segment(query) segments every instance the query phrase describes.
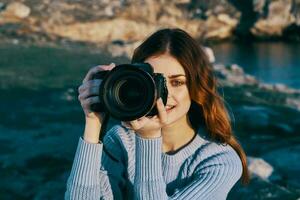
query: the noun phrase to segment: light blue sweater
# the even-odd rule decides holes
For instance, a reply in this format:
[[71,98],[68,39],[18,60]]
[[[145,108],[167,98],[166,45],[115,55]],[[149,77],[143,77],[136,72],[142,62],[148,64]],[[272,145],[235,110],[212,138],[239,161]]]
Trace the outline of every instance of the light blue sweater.
[[242,172],[242,164],[238,155],[231,146],[219,144],[206,140],[203,134],[204,129],[200,129],[193,139],[184,147],[174,154],[162,153],[162,137],[158,138],[150,139],[141,138],[132,131],[125,128],[118,124],[108,131],[103,140],[105,151],[101,142],[98,144],[89,144],[80,137],[71,172],[67,182],[67,189],[65,193],[65,199],[86,199],[90,200],[109,199],[138,199],[161,200],[171,199],[196,200],[221,200],[226,199],[228,193],[241,176]]

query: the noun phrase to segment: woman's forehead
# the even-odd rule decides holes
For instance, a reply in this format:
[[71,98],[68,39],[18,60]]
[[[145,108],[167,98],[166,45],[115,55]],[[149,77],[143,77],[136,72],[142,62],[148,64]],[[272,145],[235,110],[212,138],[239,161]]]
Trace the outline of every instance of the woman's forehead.
[[168,55],[165,54],[157,56],[148,58],[144,61],[152,65],[153,68],[155,73],[162,73],[166,76],[178,75],[179,74],[185,75],[185,73],[184,69],[180,63],[173,57],[169,55]]

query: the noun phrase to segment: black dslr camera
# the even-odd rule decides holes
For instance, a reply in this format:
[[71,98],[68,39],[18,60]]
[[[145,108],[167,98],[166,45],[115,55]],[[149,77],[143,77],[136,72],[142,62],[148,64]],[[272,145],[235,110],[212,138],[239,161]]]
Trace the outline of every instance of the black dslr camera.
[[156,102],[159,97],[162,98],[164,105],[166,105],[168,94],[165,77],[159,73],[154,73],[152,66],[148,63],[134,63],[132,64],[122,64],[117,66],[110,71],[102,71],[95,74],[91,79],[101,79],[103,80],[99,88],[99,95],[100,103],[95,103],[91,105],[91,110],[95,112],[106,112],[116,119],[123,121],[129,121],[137,119],[143,116],[153,116],[157,114]]

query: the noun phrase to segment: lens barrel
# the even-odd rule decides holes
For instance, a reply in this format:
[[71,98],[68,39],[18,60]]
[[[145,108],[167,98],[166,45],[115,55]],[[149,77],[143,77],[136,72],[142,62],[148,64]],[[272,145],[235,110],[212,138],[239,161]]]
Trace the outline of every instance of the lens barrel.
[[113,117],[122,121],[129,121],[134,120],[146,115],[153,115],[157,114],[156,101],[161,96],[165,105],[166,104],[167,96],[167,89],[163,75],[158,76],[153,73],[153,69],[151,65],[147,63],[135,63],[133,64],[127,64],[119,65],[110,71],[103,77],[103,81],[99,88],[99,96],[102,108],[97,110],[103,110],[108,113]]

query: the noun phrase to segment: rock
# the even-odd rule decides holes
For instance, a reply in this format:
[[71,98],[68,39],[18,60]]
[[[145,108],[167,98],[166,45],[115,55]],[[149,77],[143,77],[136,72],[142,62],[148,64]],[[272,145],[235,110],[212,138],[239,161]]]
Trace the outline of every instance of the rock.
[[300,98],[294,99],[296,98],[286,98],[286,104],[290,106],[288,107],[291,107],[296,109],[300,111]]
[[277,1],[273,1],[269,4],[268,9],[268,14],[267,18],[260,18],[254,25],[251,29],[252,34],[253,34],[260,37],[281,36],[284,29],[290,25],[295,21],[295,18],[291,13],[292,0],[277,0]]
[[268,163],[262,159],[261,158],[249,157],[248,158],[248,168],[249,172],[258,176],[263,179],[268,179],[271,175],[274,170],[272,166]]
[[6,17],[15,17],[21,19],[23,19],[29,16],[30,12],[31,11],[29,7],[24,4],[23,4],[19,2],[15,2],[8,4],[6,8],[3,12],[2,15]]
[[235,186],[230,192],[227,199],[230,200],[235,200],[239,199],[246,200],[260,200],[265,199],[280,200],[284,199],[289,200],[294,200],[298,198],[299,196],[299,192],[292,191],[284,187],[282,187],[273,183],[257,176],[252,178],[251,177],[250,184],[246,186],[239,185],[241,184],[236,184]]
[[114,57],[119,57],[123,56],[129,58],[131,58],[133,54],[134,50],[141,42],[126,43],[122,42],[123,43],[117,42],[112,42],[111,44],[107,45],[106,49],[107,49],[110,54]]
[[[279,106],[283,106],[298,110],[300,110],[300,90],[290,88],[283,84],[268,84],[260,82],[253,76],[245,73],[241,67],[235,64],[227,66],[220,64],[213,64],[213,68],[218,81],[222,86],[233,87],[248,87],[247,92],[243,93],[244,97],[253,102],[263,102]],[[253,123],[266,123],[263,119],[259,122],[255,119],[253,119]],[[262,112],[257,118],[261,117],[265,118]],[[286,128],[281,126],[281,129],[285,129]],[[249,121],[250,123],[252,119],[250,117]],[[251,90],[249,90],[249,86],[251,86]],[[263,124],[261,125],[265,126],[268,124]],[[290,130],[288,128],[285,130]]]
[[174,3],[177,4],[186,4],[190,3],[190,0],[175,0]]
[[267,0],[253,0],[253,7],[254,11],[259,13],[262,14],[263,14],[263,9],[265,5],[266,1]]
[[219,21],[223,22],[223,23],[228,25],[232,27],[234,27],[238,24],[238,20],[234,18],[231,18],[229,15],[225,14],[219,14],[217,17]]
[[273,87],[275,91],[283,92],[287,90],[287,86],[283,84],[279,83],[274,84],[274,87]]
[[244,75],[244,71],[243,68],[242,68],[236,64],[232,64],[230,67],[230,69],[234,75],[239,76]]
[[210,64],[211,63],[214,63],[215,61],[215,57],[212,49],[208,47],[204,47],[205,52],[207,55],[209,59]]
[[148,25],[144,23],[125,19],[117,18],[110,20],[105,20],[83,23],[74,23],[69,25],[63,24],[64,25],[48,24],[44,24],[43,27],[47,33],[56,35],[62,37],[68,38],[72,40],[89,42],[98,43],[108,43],[115,40],[124,40],[128,42],[141,40],[144,39],[145,35],[148,35],[156,30],[156,27],[153,25]]
[[205,25],[204,29],[206,30],[204,37],[204,39],[210,40],[213,39],[217,39],[219,40],[229,38],[232,36],[232,33],[238,22],[236,19],[230,17],[226,14],[220,14],[216,16],[214,15],[209,16],[209,18],[205,21]]
[[291,144],[291,145],[268,152],[262,155],[262,158],[268,162],[271,163],[275,170],[279,170],[283,177],[281,181],[283,185],[287,185],[292,188],[299,188],[300,186],[299,179],[300,181],[300,174],[296,172],[300,169],[300,155],[299,153],[300,149],[300,145],[295,145]]
[[256,85],[259,83],[258,82],[255,78],[255,77],[248,74],[245,74],[242,68],[239,66],[235,64],[227,66],[227,67],[221,64],[217,64],[213,65],[213,67],[216,72],[217,77],[219,78],[218,80],[225,86],[247,85]]
[[[33,34],[42,34],[50,38],[58,36],[77,41],[84,41],[94,43],[105,42],[109,43],[117,39],[125,40],[130,37],[130,42],[135,42],[145,37],[154,30],[165,27],[178,27],[184,29],[197,39],[212,40],[222,40],[242,35],[243,31],[247,32],[246,36],[252,35],[248,32],[251,27],[251,33],[259,38],[282,37],[285,39],[300,41],[299,27],[300,25],[300,5],[299,1],[286,0],[256,0],[244,2],[230,1],[212,0],[208,2],[204,1],[178,0],[174,1],[159,1],[149,0],[145,1],[135,0],[126,1],[122,0],[96,0],[87,2],[82,0],[70,1],[48,0],[44,0],[39,2],[27,1],[22,1],[10,3],[0,3],[0,24],[15,22],[22,23],[26,29],[31,30],[26,32],[31,38]],[[114,27],[107,25],[110,19]],[[247,13],[250,14],[248,19],[244,20]],[[121,21],[126,21],[125,24],[117,23]],[[101,32],[99,26],[103,26]],[[26,2],[26,5],[20,2]],[[123,28],[125,31],[119,31]],[[3,2],[10,2],[7,0]]]
[[254,76],[247,74],[245,76],[245,82],[249,84],[250,85],[257,85],[258,83],[258,81]]

